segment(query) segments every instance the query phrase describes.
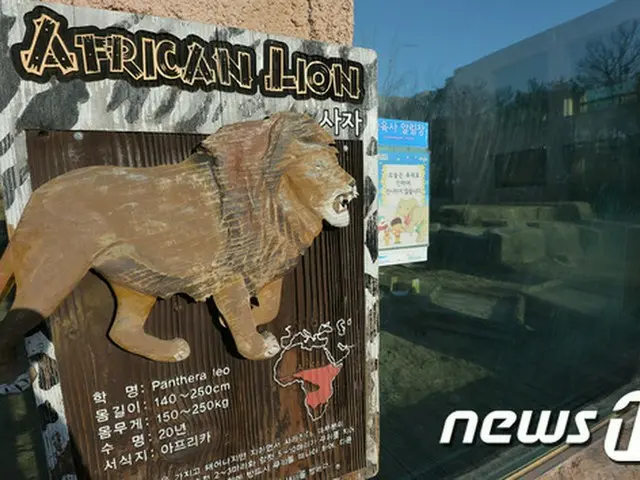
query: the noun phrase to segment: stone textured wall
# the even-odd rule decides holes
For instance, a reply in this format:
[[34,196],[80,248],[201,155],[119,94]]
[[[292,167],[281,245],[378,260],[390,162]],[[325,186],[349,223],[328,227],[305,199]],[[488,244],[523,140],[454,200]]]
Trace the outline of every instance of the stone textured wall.
[[640,469],[637,465],[629,464],[618,464],[608,459],[604,453],[603,440],[599,440],[588,447],[581,449],[577,453],[561,464],[539,477],[540,480],[603,480],[607,479],[616,480],[640,480]]
[[[604,450],[604,437],[594,439],[590,445],[580,448],[575,448],[576,453],[572,454],[558,465],[536,478],[542,480],[640,480],[640,468],[635,464],[615,463],[607,457]],[[625,423],[618,447],[621,451],[628,449],[631,432],[634,428],[634,422],[636,409],[635,407],[627,413]]]
[[64,4],[153,15],[241,28],[268,33],[280,34],[307,39],[344,44],[352,44],[353,37],[354,0],[131,0],[53,0],[53,3]]

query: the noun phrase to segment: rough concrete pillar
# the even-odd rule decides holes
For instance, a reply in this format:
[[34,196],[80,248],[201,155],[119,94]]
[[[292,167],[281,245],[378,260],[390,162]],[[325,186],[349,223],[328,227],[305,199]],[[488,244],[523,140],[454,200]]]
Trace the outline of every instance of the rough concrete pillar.
[[343,44],[351,44],[353,40],[354,0],[165,0],[53,0],[56,3],[145,14],[247,29],[257,31]]

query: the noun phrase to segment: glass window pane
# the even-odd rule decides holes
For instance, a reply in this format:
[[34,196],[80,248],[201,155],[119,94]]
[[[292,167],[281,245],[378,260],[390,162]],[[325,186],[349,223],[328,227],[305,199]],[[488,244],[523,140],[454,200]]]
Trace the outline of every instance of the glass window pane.
[[[493,478],[513,472],[546,453],[550,447],[523,444],[513,425],[510,445],[463,444],[463,427],[456,429],[451,446],[438,444],[447,417],[456,410],[474,410],[481,421],[490,410],[539,411],[581,410],[595,406],[604,416],[622,394],[638,386],[640,253],[640,1],[568,0],[564,2],[511,0],[437,2],[356,0],[356,44],[379,51],[380,118],[429,123],[428,176],[423,181],[429,193],[428,215],[419,218],[420,197],[410,190],[394,191],[390,180],[379,184],[381,319],[381,479],[438,478]],[[416,153],[401,146],[387,147],[381,139],[379,167],[401,174],[414,168],[399,152]],[[408,261],[408,252],[428,222],[428,260]]]

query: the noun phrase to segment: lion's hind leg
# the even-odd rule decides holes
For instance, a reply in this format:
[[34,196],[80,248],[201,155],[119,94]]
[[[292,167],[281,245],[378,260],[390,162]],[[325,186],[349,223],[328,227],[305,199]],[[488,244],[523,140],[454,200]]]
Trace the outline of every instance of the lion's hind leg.
[[186,359],[190,354],[190,347],[184,339],[178,338],[167,340],[160,339],[148,334],[144,330],[145,323],[157,298],[137,292],[121,286],[112,284],[112,288],[115,294],[117,301],[116,317],[109,331],[109,337],[119,346],[127,351],[155,361],[166,362],[176,362]]

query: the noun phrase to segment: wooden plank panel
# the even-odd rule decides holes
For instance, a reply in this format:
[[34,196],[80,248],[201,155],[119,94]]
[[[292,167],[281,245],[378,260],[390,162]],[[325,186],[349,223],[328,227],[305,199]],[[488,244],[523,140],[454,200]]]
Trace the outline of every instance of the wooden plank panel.
[[[359,198],[352,202],[350,227],[343,229],[326,228],[285,281],[282,308],[276,320],[266,328],[282,339],[306,329],[309,343],[284,351],[281,357],[261,362],[246,361],[233,352],[233,343],[228,332],[217,324],[214,304],[199,304],[178,296],[156,304],[147,323],[148,332],[161,338],[183,337],[191,344],[191,357],[177,365],[154,362],[123,352],[105,337],[114,313],[114,301],[108,286],[97,276],[90,273],[50,320],[69,427],[79,463],[77,470],[80,478],[106,479],[243,478],[287,478],[318,467],[320,478],[333,478],[365,468],[365,319],[364,304],[363,207]],[[68,170],[90,165],[148,166],[175,163],[186,157],[202,135],[93,132],[31,132],[27,134],[29,165],[33,189]],[[363,154],[361,141],[339,141],[340,163],[357,181],[359,190],[363,191]],[[308,382],[290,381],[294,374],[321,368],[321,379],[338,369],[326,406],[313,409],[315,399],[324,395]],[[327,335],[327,349],[322,348],[322,337],[312,337],[325,322],[334,330]],[[138,396],[129,398],[125,386],[137,386]],[[186,434],[177,437],[175,427],[185,424]],[[117,405],[125,405],[124,417],[118,418]],[[120,434],[114,430],[124,421],[127,429]],[[101,399],[97,393],[106,393],[106,404],[94,402]],[[126,465],[127,455],[137,453],[131,460],[132,465]],[[109,468],[109,459],[118,462],[115,469]],[[106,444],[115,448],[108,454]],[[348,352],[342,364],[338,359]]]

